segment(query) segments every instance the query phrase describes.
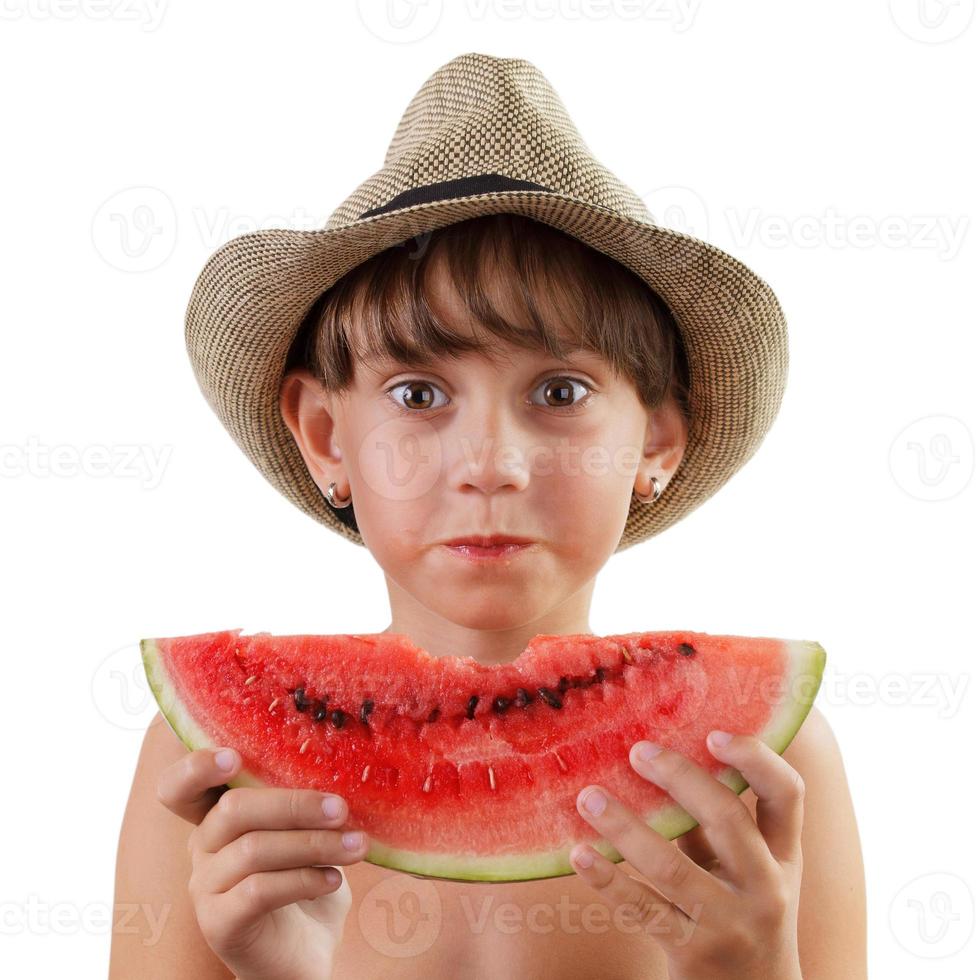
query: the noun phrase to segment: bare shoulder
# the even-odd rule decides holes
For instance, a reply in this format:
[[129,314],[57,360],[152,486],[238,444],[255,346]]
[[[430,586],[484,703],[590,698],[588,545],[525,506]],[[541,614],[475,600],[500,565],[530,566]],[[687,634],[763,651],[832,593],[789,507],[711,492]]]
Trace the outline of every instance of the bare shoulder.
[[187,842],[193,827],[166,809],[157,797],[157,785],[161,771],[188,752],[161,715],[157,712],[144,737],[121,826],[116,859],[114,914],[110,960],[110,979],[137,976],[148,979],[190,975],[205,980],[233,977],[201,937],[187,887],[191,871]]
[[783,756],[801,776],[804,783],[803,870],[799,918],[799,943],[803,975],[810,980],[863,980],[867,977],[866,948],[866,900],[863,861],[857,822],[848,784],[842,751],[828,719],[814,706]]

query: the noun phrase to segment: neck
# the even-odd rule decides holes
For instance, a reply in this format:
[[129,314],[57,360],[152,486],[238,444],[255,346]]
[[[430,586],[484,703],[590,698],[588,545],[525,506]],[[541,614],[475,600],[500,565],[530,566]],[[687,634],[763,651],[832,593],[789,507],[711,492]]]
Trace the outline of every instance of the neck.
[[448,619],[420,604],[386,576],[393,619],[383,632],[403,634],[434,657],[471,657],[481,663],[489,665],[507,663],[517,658],[536,634],[556,635],[594,634],[588,622],[594,579],[560,605],[525,623],[494,627],[462,624]]

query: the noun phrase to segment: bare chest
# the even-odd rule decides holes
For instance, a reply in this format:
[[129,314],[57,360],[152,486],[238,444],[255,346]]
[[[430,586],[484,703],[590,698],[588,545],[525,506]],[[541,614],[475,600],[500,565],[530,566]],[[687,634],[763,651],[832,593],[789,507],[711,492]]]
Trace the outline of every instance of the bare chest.
[[[667,980],[667,962],[657,942],[624,916],[617,916],[578,875],[529,882],[480,884],[416,878],[362,862],[345,871],[354,897],[334,975],[337,980],[366,980],[419,977],[428,980],[517,980],[532,976],[537,980],[619,980]],[[643,875],[626,860],[617,866],[625,873],[643,879]],[[755,796],[747,789],[742,797],[754,814]]]
[[336,980],[404,977],[449,978],[456,980],[505,980],[534,976],[538,980],[611,977],[666,978],[666,970],[655,944],[609,910],[596,893],[576,876],[533,882],[480,884],[419,879],[361,863],[347,872],[353,898],[335,974]]

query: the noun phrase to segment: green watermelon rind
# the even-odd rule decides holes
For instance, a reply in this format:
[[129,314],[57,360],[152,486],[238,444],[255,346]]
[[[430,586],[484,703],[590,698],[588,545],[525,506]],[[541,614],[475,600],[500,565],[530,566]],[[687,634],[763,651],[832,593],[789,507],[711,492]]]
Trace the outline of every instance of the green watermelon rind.
[[[575,874],[569,862],[570,846],[531,855],[522,854],[486,856],[448,853],[428,854],[388,846],[373,839],[364,858],[367,862],[422,878],[462,881],[500,882],[533,880]],[[815,641],[788,641],[784,643],[791,659],[785,679],[791,695],[783,700],[757,737],[781,756],[790,744],[808,715],[820,686],[826,660],[825,649]],[[151,639],[142,639],[140,648],[147,679],[162,714],[176,735],[189,750],[218,748],[187,711],[179,698],[155,642]],[[645,822],[669,841],[698,826],[698,821],[679,805],[670,803],[643,817]],[[717,779],[738,795],[750,786],[739,771],[729,767],[717,774]],[[590,847],[617,864],[625,859],[612,844],[601,838],[590,842]],[[268,785],[245,770],[225,784],[232,788],[240,786],[262,787]]]

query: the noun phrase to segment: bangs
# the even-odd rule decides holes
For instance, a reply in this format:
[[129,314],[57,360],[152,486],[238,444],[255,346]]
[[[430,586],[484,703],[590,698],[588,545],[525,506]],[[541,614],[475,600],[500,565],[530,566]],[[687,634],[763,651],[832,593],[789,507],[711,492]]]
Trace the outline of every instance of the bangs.
[[[298,333],[286,367],[306,366],[328,391],[342,392],[352,385],[357,367],[388,360],[423,368],[441,357],[478,353],[492,359],[504,358],[508,344],[563,359],[578,349],[603,357],[616,374],[631,379],[643,404],[656,408],[671,393],[687,417],[689,380],[680,332],[666,304],[647,284],[624,266],[556,228],[523,216],[506,213],[468,219],[392,246],[351,270],[313,303]],[[432,271],[440,263],[447,270],[450,295],[436,293]]]

